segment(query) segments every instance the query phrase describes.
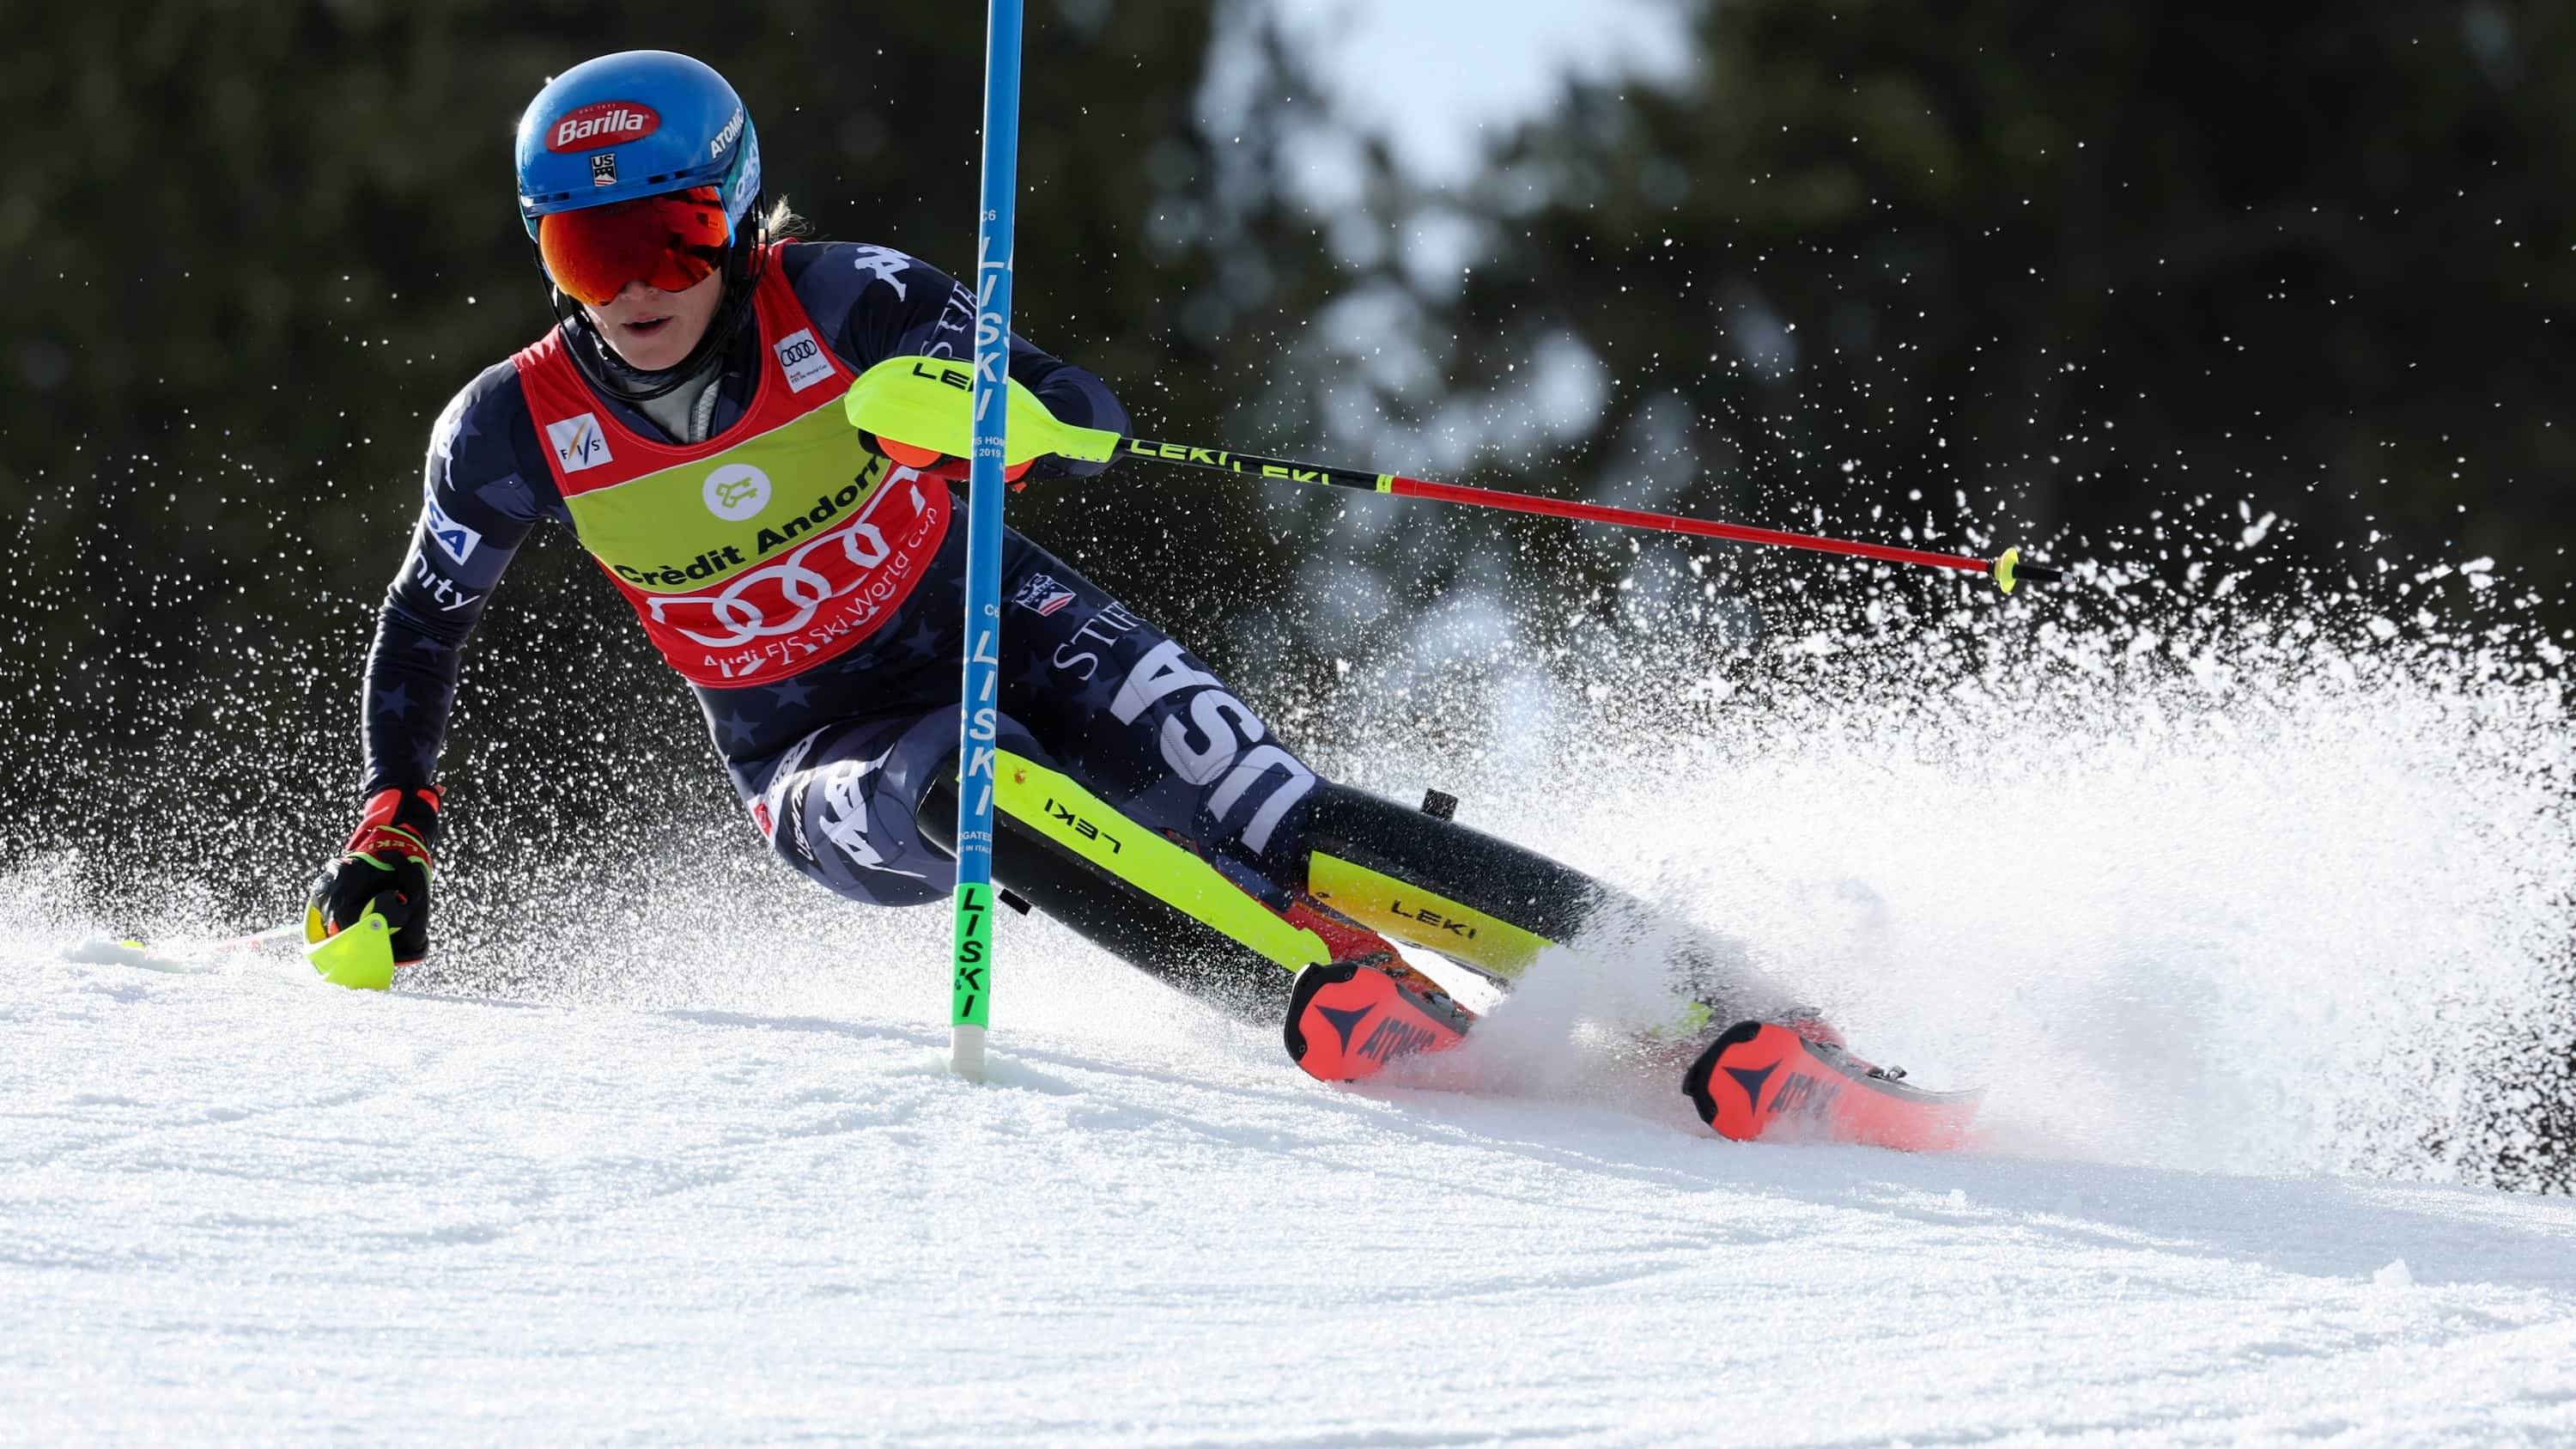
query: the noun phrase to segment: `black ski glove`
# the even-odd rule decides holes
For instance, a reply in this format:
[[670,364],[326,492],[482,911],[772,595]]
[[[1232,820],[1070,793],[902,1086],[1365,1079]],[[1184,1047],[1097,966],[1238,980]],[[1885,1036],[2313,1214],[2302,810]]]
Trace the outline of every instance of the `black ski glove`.
[[443,791],[433,785],[419,790],[383,790],[367,802],[362,819],[342,855],[325,866],[308,892],[306,940],[324,940],[357,923],[372,905],[392,929],[390,940],[396,965],[415,965],[425,959],[428,934],[432,855]]

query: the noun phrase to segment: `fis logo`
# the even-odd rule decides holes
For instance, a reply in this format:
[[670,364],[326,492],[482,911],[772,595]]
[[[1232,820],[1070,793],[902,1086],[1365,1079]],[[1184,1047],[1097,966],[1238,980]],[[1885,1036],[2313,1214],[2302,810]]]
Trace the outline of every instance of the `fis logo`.
[[559,117],[549,130],[546,143],[549,151],[560,154],[583,150],[597,150],[641,139],[659,129],[660,117],[651,107],[632,101],[602,101],[575,108]]
[[574,472],[613,461],[609,446],[595,414],[585,413],[576,417],[548,424],[547,434],[563,472]]
[[1049,617],[1074,603],[1078,596],[1047,573],[1035,573],[1024,580],[1012,597],[1012,604]]

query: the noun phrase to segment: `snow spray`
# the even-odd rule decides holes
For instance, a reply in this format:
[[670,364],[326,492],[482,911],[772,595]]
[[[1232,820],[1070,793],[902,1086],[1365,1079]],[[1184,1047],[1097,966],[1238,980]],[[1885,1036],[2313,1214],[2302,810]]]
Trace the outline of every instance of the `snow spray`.
[[[1742,942],[1762,969],[1825,1011],[1871,1059],[1903,1065],[1929,1087],[1986,1086],[1989,1149],[2221,1170],[2352,1172],[2566,1187],[2571,1171],[2569,1056],[2576,1037],[2576,808],[2563,653],[2489,560],[2246,593],[2244,557],[2270,523],[2245,512],[2238,538],[2162,538],[2166,567],[2087,567],[2053,592],[2002,601],[1969,586],[1910,588],[1890,570],[1819,581],[1816,568],[1721,582],[1705,554],[1638,568],[1625,605],[1579,624],[1538,631],[1494,592],[1450,598],[1404,652],[1351,668],[1316,765],[1399,798],[1433,785],[1463,797],[1460,819],[1548,851]],[[1532,1091],[1571,1091],[1599,1034],[1578,1024],[1631,1017],[1658,987],[1644,962],[1576,944],[1493,1009],[1469,1047],[1511,1058],[1494,1076]]]
[[[2563,1187],[2569,1182],[2569,943],[2576,940],[2576,826],[2563,654],[2510,578],[2482,559],[2340,580],[2250,566],[2263,525],[2221,504],[2203,530],[2062,555],[2163,560],[2079,571],[2045,592],[1803,560],[1768,570],[1694,542],[1650,541],[1602,607],[1568,613],[1477,572],[1400,629],[1369,621],[1321,686],[1237,667],[1242,695],[1320,770],[1403,800],[1436,786],[1462,797],[1461,820],[1559,856],[1730,937],[1867,1051],[1932,1086],[1986,1085],[1990,1149],[2220,1170],[2349,1172]],[[721,777],[695,709],[579,572],[538,556],[476,641],[444,772],[453,790],[433,959],[410,988],[530,1001],[936,1019],[944,917],[849,907],[775,865]],[[55,743],[0,816],[0,960],[48,970],[62,941],[106,933],[225,936],[283,919],[348,824],[351,698],[310,682],[353,678],[370,604],[353,595],[343,638],[264,616],[209,613],[211,635],[168,649],[229,652],[240,668],[105,699],[118,670],[0,658],[0,729]],[[1012,1015],[1036,1032],[1162,1034],[1239,1072],[1294,1077],[1276,1038],[1157,991],[1070,934],[1031,919]],[[1472,1046],[1506,1092],[1596,1092],[1581,1068],[1600,1026],[1658,991],[1634,956],[1574,946],[1493,1011]],[[28,581],[32,595],[78,605],[112,576],[67,568]],[[179,823],[153,814],[152,779],[186,784]],[[1684,1122],[1681,1099],[1647,1084],[1631,1105]],[[1237,655],[1312,656],[1287,638]],[[1409,505],[1358,497],[1350,513]]]

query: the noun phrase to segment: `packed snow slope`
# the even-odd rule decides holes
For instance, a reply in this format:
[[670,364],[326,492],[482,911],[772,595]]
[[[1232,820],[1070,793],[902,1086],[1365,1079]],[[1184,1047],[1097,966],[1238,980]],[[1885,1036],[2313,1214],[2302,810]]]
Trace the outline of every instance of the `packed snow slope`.
[[943,1072],[947,913],[858,910],[767,860],[689,721],[652,740],[606,720],[586,753],[529,737],[518,714],[547,701],[631,710],[602,680],[479,655],[467,691],[490,716],[454,751],[433,959],[384,996],[318,986],[292,957],[193,976],[63,962],[63,943],[105,931],[202,938],[277,920],[341,825],[348,739],[259,728],[272,692],[330,677],[323,662],[208,677],[193,714],[168,690],[105,733],[52,675],[0,692],[0,728],[48,741],[51,793],[0,817],[0,1441],[644,1442],[1865,1444],[2038,1441],[2576,1444],[2576,1199],[2499,1191],[2576,1184],[2576,745],[2561,647],[2489,561],[2236,593],[2268,517],[2234,537],[2140,540],[2168,568],[2014,596],[1866,571],[1786,571],[1768,594],[1705,577],[1698,555],[1645,554],[1598,612],[1522,607],[1487,569],[1387,629],[1360,587],[1317,589],[1350,640],[1280,650],[1331,664],[1324,690],[1240,674],[1248,698],[1325,773],[1398,797],[1447,788],[1470,823],[1533,845],[1717,933],[1922,1083],[1988,1087],[1981,1141],[1953,1157],[1715,1140],[1665,1080],[1602,1066],[1602,1048],[1663,990],[1651,955],[1581,940],[1541,961],[1427,1084],[1334,1090],[1298,1075],[1276,1036],[1181,1001],[1044,921],[1001,919],[990,1085]]
[[947,1076],[930,954],[934,922],[876,934],[860,984],[814,990],[808,1011],[628,1007],[338,991],[262,965],[191,977],[53,960],[47,933],[82,925],[20,915],[0,967],[0,1438],[22,1443],[267,1441],[692,1442],[739,1438],[956,1443],[1986,1443],[2054,1438],[2383,1444],[2576,1442],[2576,1201],[2453,1186],[2208,1173],[1987,1151],[1943,1158],[1714,1140],[1659,1094],[1332,1090],[1301,1077],[1272,1038],[1152,994],[1103,1010],[1119,971],[1043,926],[1014,930],[1022,988],[987,1086]]

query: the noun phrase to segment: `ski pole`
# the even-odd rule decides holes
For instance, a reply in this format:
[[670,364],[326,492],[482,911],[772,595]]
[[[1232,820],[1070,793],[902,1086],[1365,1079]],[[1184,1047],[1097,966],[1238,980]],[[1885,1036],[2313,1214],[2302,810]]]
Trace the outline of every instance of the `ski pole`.
[[1117,454],[1203,470],[1349,488],[1524,513],[1617,525],[1684,535],[1845,555],[1887,562],[1990,575],[2007,595],[2022,580],[2055,581],[2063,576],[2058,568],[2022,562],[2018,548],[2009,548],[1994,559],[1882,545],[1555,498],[1503,490],[1442,483],[1388,473],[1374,473],[1137,438],[1121,438]]
[[[1748,526],[1494,489],[1442,483],[1384,472],[1367,472],[1117,434],[1063,423],[1015,379],[1009,383],[1007,466],[1048,454],[1101,463],[1122,457],[1241,476],[1279,479],[1745,543],[1822,552],[1916,566],[1988,575],[2007,594],[2022,580],[2049,582],[2063,578],[2060,568],[2024,562],[2015,547],[1991,559]],[[899,357],[879,362],[854,382],[844,406],[851,423],[879,437],[936,453],[965,457],[973,444],[953,399],[974,382],[967,365],[946,359]]]

